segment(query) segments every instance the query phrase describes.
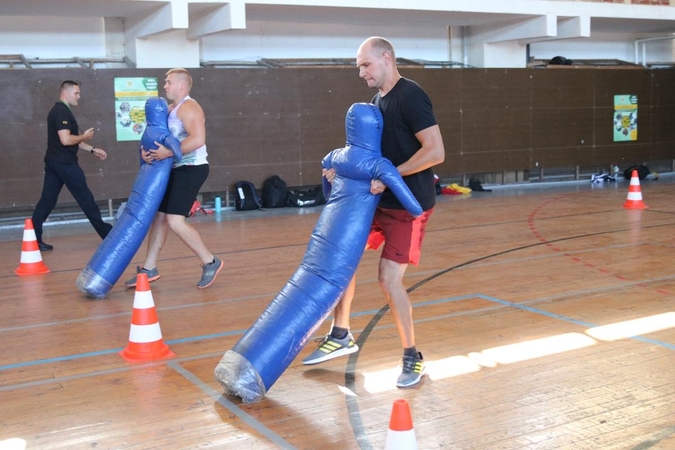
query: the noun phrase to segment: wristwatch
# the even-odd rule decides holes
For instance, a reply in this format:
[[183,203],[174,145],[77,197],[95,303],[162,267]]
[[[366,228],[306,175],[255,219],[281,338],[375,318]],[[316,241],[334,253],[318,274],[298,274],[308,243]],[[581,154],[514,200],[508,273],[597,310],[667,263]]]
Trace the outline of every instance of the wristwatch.
[[93,155],[95,148],[96,150],[96,147],[92,147],[90,151]]

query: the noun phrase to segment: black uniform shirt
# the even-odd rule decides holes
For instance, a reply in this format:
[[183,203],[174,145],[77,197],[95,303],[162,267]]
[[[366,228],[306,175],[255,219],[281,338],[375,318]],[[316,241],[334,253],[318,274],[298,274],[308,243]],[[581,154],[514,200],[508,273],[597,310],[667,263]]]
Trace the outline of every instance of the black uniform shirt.
[[45,161],[74,164],[78,162],[77,153],[80,144],[64,146],[59,138],[58,131],[63,130],[70,130],[71,135],[78,135],[79,128],[75,117],[70,109],[64,102],[57,101],[49,113],[47,120],[48,144],[46,155],[44,159]]

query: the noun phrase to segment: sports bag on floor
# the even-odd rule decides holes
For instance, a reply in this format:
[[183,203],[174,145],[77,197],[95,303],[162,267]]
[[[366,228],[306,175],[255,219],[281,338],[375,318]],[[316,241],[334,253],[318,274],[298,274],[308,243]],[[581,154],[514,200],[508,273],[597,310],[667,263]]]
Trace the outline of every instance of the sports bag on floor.
[[326,203],[326,200],[323,193],[322,187],[320,186],[314,188],[303,190],[288,190],[288,205],[298,207],[304,207],[322,205]]
[[638,176],[640,180],[644,180],[650,173],[649,169],[646,166],[642,165],[633,165],[624,171],[624,178],[628,180],[632,179],[632,172],[633,170],[637,170]]
[[278,208],[287,206],[287,199],[288,191],[286,183],[277,175],[274,175],[265,180],[263,185],[262,198],[262,208]]
[[248,181],[238,181],[235,186],[235,207],[237,211],[251,210],[261,209],[261,204],[254,185]]

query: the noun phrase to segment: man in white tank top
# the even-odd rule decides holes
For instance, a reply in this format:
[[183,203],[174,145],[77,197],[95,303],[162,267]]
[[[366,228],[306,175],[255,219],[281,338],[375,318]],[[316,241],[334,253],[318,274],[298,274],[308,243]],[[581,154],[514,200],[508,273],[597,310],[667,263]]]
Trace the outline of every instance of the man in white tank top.
[[[208,176],[209,170],[205,140],[205,118],[203,110],[199,104],[189,96],[192,85],[192,78],[186,69],[176,68],[167,72],[164,88],[169,105],[169,129],[181,142],[182,161],[173,165],[166,192],[156,215],[149,233],[147,254],[143,265],[137,267],[137,273],[146,273],[150,282],[160,279],[157,263],[160,252],[166,240],[169,228],[201,259],[202,277],[197,284],[197,288],[205,288],[211,285],[223,266],[222,260],[210,252],[204,244],[200,234],[186,219],[200,189]],[[147,164],[174,156],[171,151],[156,141],[157,149],[143,149],[142,158]],[[124,284],[128,287],[134,287],[136,283],[136,275]]]

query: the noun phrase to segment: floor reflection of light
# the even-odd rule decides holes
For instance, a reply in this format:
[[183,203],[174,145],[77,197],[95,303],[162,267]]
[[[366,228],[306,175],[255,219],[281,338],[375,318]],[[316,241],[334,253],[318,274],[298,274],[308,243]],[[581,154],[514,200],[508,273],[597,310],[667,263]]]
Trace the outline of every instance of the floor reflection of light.
[[396,389],[395,385],[397,377],[400,373],[401,369],[400,367],[394,367],[394,368],[371,372],[363,372],[364,380],[364,388],[370,393],[378,393]]
[[495,361],[500,364],[508,364],[564,352],[594,345],[597,341],[581,333],[566,333],[560,335],[542,338],[483,350],[482,354]]
[[635,319],[602,326],[591,328],[586,331],[587,334],[599,340],[611,341],[644,334],[675,327],[675,311],[642,318]]
[[19,438],[13,438],[0,441],[0,450],[24,450],[26,447],[26,440]]
[[454,356],[440,360],[430,361],[427,365],[427,375],[433,380],[443,379],[479,371],[482,367],[478,363],[471,358],[466,356]]
[[467,355],[472,360],[477,364],[483,367],[496,367],[497,363],[493,360],[487,357],[483,354],[478,352],[472,352]]
[[[597,340],[608,341],[626,338],[675,327],[675,311],[588,329],[585,334],[573,332],[496,347],[489,348],[479,352],[471,352],[466,356],[459,355],[437,360],[425,360],[426,366],[426,373],[431,380],[439,380],[479,371],[483,368],[492,368],[500,364],[509,364],[579,349],[598,344]],[[376,393],[396,389],[395,384],[401,369],[400,366],[384,370],[372,372],[364,372],[364,388],[371,393]]]
[[[430,379],[437,380],[479,371],[482,366],[467,356],[452,356],[452,357],[436,360],[425,360],[426,369],[425,372]],[[364,388],[370,393],[377,393],[395,389],[396,380],[401,371],[401,366],[374,372],[364,372]]]

